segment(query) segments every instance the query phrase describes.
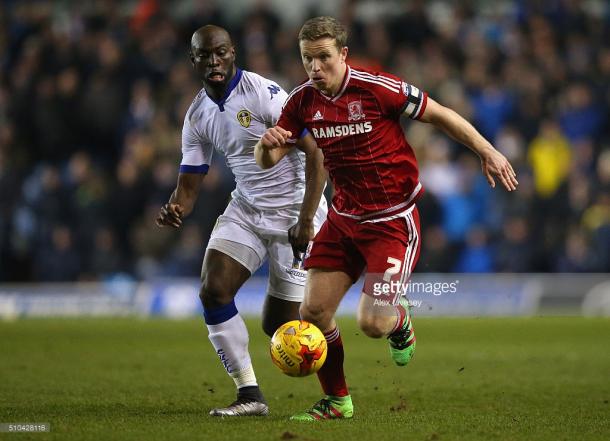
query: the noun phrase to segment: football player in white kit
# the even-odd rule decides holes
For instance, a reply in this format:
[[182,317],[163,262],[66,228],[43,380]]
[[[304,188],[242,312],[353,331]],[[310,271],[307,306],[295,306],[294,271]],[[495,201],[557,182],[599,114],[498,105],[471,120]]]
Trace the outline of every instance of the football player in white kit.
[[237,399],[226,407],[211,409],[210,414],[214,416],[266,415],[269,411],[256,379],[248,350],[248,331],[235,306],[234,298],[239,288],[268,258],[270,270],[267,292],[262,314],[262,327],[269,336],[284,322],[299,318],[299,305],[303,298],[306,273],[296,264],[296,251],[303,251],[326,218],[326,201],[321,196],[326,178],[322,163],[323,157],[311,135],[304,133],[299,142],[301,151],[294,149],[273,168],[263,171],[254,160],[254,147],[267,128],[275,125],[287,95],[276,83],[251,72],[241,70],[235,66],[235,49],[227,30],[209,24],[197,30],[192,36],[190,58],[194,68],[203,83],[203,87],[192,103],[185,117],[182,135],[182,159],[177,185],[168,202],[161,209],[157,219],[157,225],[179,228],[192,210],[215,149],[223,153],[236,181],[231,201],[225,211],[218,219],[209,241],[202,267],[200,296],[210,340],[226,370],[237,386]]

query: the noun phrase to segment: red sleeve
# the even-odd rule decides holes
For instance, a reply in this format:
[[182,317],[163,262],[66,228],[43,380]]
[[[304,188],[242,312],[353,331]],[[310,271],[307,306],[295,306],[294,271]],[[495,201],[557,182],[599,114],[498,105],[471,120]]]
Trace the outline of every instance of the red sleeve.
[[287,141],[294,144],[299,138],[304,129],[305,129],[304,122],[299,111],[299,105],[302,95],[298,93],[291,93],[284,104],[280,117],[278,120],[277,125],[292,133],[292,137]]
[[377,84],[375,84],[376,95],[384,113],[390,116],[397,117],[404,113],[412,119],[417,119],[422,115],[427,103],[427,94],[416,87],[403,81],[399,78],[393,75],[384,73],[380,73],[376,75]]

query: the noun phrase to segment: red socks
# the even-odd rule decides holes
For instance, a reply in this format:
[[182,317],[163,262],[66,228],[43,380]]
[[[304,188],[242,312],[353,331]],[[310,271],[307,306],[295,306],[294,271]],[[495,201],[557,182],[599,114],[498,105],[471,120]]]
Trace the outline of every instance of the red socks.
[[395,325],[391,332],[387,335],[391,335],[400,330],[401,330],[407,317],[407,312],[406,308],[401,305],[397,305],[396,307],[397,315],[397,320]]
[[327,341],[328,348],[326,361],[317,374],[320,382],[325,394],[329,395],[342,397],[349,395],[345,379],[343,367],[344,357],[344,352],[341,337],[336,326],[334,329],[324,334]]

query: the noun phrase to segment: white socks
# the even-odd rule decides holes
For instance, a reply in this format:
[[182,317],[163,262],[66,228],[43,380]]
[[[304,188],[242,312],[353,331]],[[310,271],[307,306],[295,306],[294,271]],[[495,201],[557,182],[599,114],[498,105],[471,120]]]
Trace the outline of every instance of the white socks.
[[233,379],[238,389],[247,386],[257,386],[257,383],[248,349],[249,338],[247,329],[243,320],[238,313],[234,303],[231,303],[215,310],[207,311],[204,313],[209,333],[209,338],[217,353],[227,372]]

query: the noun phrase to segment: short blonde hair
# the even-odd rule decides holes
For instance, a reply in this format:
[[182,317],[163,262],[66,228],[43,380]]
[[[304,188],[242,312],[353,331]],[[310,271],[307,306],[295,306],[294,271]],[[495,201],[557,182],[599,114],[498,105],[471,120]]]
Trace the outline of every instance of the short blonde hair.
[[332,17],[328,16],[321,16],[307,20],[302,27],[298,36],[299,41],[305,40],[310,41],[314,41],[323,38],[333,38],[339,51],[345,46],[346,46],[348,34],[346,29],[339,21]]

